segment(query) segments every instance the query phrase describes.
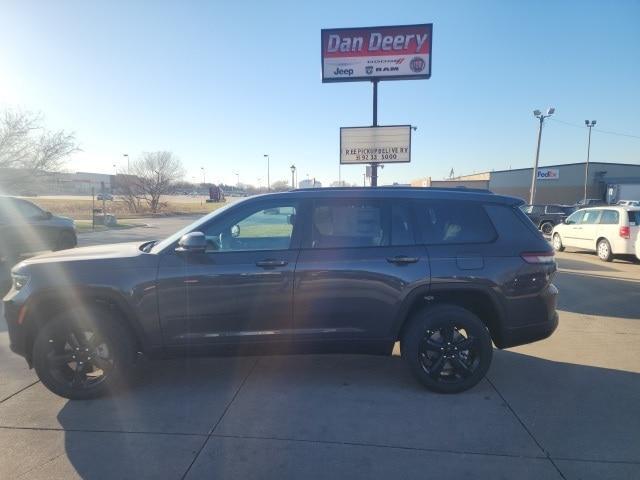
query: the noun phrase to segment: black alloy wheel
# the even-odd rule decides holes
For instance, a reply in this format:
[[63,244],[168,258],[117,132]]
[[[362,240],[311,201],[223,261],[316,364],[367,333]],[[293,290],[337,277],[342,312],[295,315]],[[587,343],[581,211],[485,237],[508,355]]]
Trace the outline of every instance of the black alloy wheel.
[[47,323],[39,332],[34,343],[33,358],[35,370],[43,384],[51,391],[61,396],[72,399],[86,399],[100,396],[120,385],[134,365],[135,351],[129,332],[111,318],[98,312],[84,311],[88,321],[82,321],[78,314],[66,314]]
[[486,326],[475,314],[459,306],[446,304],[429,306],[420,311],[410,319],[401,339],[401,350],[403,359],[407,362],[412,372],[428,389],[442,393],[457,393],[473,387],[484,377],[491,363],[493,351],[491,336]]

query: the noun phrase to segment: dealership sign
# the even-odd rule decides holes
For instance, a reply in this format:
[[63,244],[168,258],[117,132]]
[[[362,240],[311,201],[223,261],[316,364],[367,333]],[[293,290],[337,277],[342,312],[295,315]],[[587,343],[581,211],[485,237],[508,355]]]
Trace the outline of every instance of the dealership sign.
[[559,169],[553,168],[541,168],[537,170],[537,179],[540,180],[558,180],[559,178]]
[[366,164],[410,162],[411,152],[411,125],[399,125],[397,126],[360,127],[340,127],[340,164]]
[[325,29],[321,30],[322,82],[329,82],[413,79],[428,79],[431,75],[432,23],[416,25],[333,29]]

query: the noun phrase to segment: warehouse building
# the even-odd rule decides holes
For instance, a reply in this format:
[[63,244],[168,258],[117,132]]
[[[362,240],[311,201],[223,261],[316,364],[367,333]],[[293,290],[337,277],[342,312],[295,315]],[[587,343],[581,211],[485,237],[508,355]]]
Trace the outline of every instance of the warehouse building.
[[[436,187],[460,187],[490,189],[494,193],[518,197],[528,202],[529,200],[533,168],[516,169],[476,173],[443,180],[433,180],[429,177],[413,180],[411,186]],[[630,195],[637,197],[640,190],[640,165],[598,162],[590,162],[587,183],[587,198],[594,198],[613,203],[619,200],[636,200],[640,198],[625,198]],[[584,198],[585,162],[547,166],[538,168],[535,203],[542,204],[552,203],[561,204],[573,204]]]

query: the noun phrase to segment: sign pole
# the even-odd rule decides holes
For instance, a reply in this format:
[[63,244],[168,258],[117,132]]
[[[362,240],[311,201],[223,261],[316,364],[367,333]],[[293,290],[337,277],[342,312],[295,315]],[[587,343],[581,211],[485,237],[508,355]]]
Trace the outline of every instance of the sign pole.
[[[378,94],[378,79],[372,80],[373,88],[373,126],[376,127],[378,126],[377,114]],[[371,167],[371,187],[377,187],[378,174],[377,173],[377,164],[372,162]]]

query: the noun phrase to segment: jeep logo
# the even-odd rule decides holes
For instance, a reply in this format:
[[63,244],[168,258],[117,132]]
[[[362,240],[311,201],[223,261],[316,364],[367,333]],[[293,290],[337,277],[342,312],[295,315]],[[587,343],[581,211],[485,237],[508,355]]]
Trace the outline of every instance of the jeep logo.
[[333,74],[337,76],[340,75],[345,75],[349,76],[353,75],[354,71],[353,69],[343,69],[338,67],[333,73]]

